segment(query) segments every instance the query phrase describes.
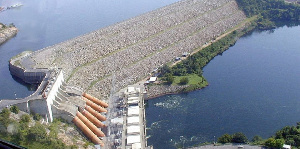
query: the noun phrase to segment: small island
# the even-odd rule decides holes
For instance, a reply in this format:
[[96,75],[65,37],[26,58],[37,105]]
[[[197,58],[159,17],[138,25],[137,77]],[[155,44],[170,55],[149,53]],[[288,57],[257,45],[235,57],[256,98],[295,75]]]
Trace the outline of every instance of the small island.
[[1,45],[9,39],[13,37],[17,34],[18,30],[14,25],[14,24],[7,25],[0,23],[0,45]]

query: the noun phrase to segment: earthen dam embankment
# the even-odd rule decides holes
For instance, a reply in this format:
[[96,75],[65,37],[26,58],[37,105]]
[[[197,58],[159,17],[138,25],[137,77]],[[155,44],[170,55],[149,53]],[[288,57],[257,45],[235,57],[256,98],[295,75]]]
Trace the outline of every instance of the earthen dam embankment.
[[107,27],[95,31],[75,38],[40,50],[35,52],[21,60],[20,63],[24,68],[62,68],[65,73],[68,84],[80,87],[92,94],[105,98],[109,96],[111,88],[113,82],[115,90],[119,90],[144,78],[157,68],[173,60],[184,52],[191,52],[211,41],[243,21],[246,17],[243,12],[239,10],[235,0],[184,0],[173,4]]

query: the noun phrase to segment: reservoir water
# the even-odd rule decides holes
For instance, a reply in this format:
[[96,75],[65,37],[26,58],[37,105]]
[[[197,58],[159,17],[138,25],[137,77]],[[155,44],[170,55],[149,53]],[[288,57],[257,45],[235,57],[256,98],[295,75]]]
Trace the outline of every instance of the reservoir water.
[[90,0],[86,1],[78,0],[42,0],[44,1],[36,0],[0,0],[0,6],[10,6],[19,3],[24,4],[21,7],[0,12],[0,22],[6,24],[13,23],[19,30],[17,36],[0,46],[0,99],[8,99],[25,97],[33,93],[36,87],[19,83],[10,75],[8,67],[8,62],[10,58],[26,50],[36,51],[43,48],[75,37],[122,21],[170,4],[179,1],[179,0],[115,0],[111,1],[103,0]]
[[205,142],[212,142],[222,135],[226,133],[232,134],[238,132],[242,132],[251,140],[254,135],[259,135],[264,138],[268,138],[278,130],[287,125],[296,125],[296,122],[300,122],[300,44],[299,40],[300,30],[300,26],[293,27],[289,28],[285,26],[272,31],[254,32],[239,39],[235,45],[221,55],[214,58],[204,69],[204,75],[210,85],[204,89],[184,94],[162,96],[148,101],[146,112],[147,126],[148,144],[153,145],[155,149],[175,148],[175,146],[189,146]]

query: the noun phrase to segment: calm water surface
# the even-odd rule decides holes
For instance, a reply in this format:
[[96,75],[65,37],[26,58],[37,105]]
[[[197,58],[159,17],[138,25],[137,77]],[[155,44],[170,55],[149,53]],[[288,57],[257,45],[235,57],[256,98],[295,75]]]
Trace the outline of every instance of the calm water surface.
[[300,44],[299,40],[300,34],[300,26],[290,28],[284,27],[277,29],[273,32],[267,31],[261,33],[255,32],[242,38],[237,41],[236,45],[232,47],[221,56],[215,57],[204,69],[204,75],[210,84],[207,88],[186,94],[172,95],[163,96],[149,101],[146,110],[147,128],[147,132],[150,137],[147,143],[158,149],[173,148],[182,145],[189,146],[205,142],[212,142],[223,134],[227,133],[232,134],[238,132],[243,132],[251,140],[254,135],[259,135],[265,138],[269,137],[274,134],[277,130],[287,125],[294,125],[300,121]]
[[8,68],[8,63],[9,59],[25,50],[30,50],[34,51],[72,38],[95,30],[113,24],[167,5],[178,1],[180,0],[0,0],[0,6],[10,6],[17,3],[23,3],[22,7],[5,11],[0,13],[0,22],[7,24],[14,23],[19,30],[17,36],[0,46],[0,99],[7,98],[24,97],[31,94],[35,88],[31,86],[21,84],[15,81],[10,74]]

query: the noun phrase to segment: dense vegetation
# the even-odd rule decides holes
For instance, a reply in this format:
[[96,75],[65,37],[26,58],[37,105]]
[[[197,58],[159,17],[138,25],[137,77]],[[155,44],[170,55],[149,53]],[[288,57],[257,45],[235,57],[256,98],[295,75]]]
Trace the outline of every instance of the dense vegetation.
[[247,17],[251,17],[256,15],[260,17],[259,18],[257,22],[260,29],[264,29],[275,28],[276,26],[275,24],[279,21],[286,21],[284,22],[291,21],[300,21],[300,6],[298,5],[293,4],[284,2],[284,0],[236,0],[239,6],[244,12],[247,16]]
[[225,134],[219,138],[218,137],[218,142],[221,143],[244,143],[248,142],[248,139],[247,138],[243,133],[239,132],[232,135],[226,134]]
[[[57,125],[61,122],[59,120],[55,120],[50,126],[43,125],[37,121],[35,121],[35,125],[29,124],[32,123],[31,116],[27,114],[23,114],[20,118],[20,120],[15,120],[10,118],[11,112],[11,111],[15,113],[19,113],[18,107],[14,106],[9,109],[3,109],[1,113],[0,114],[0,137],[3,141],[4,140],[27,148],[48,149],[46,148],[53,149],[78,148],[75,146],[66,146],[60,139],[59,140],[57,135],[58,133],[58,129]],[[34,119],[38,119],[41,117],[36,114]],[[49,133],[46,133],[48,129]]]
[[295,146],[299,148],[300,148],[300,121],[299,123],[298,121],[297,126],[287,126],[276,132],[276,135],[272,138],[277,139],[281,139],[285,141],[285,144],[289,144],[293,146]]
[[291,4],[292,3],[287,3],[283,0],[237,0],[239,7],[243,10],[247,17],[252,17],[252,16],[261,14],[264,18],[267,18],[271,20],[276,21],[280,20],[281,21],[299,21],[300,19],[300,9],[299,5]]
[[284,145],[282,144],[287,144],[292,146],[295,148],[300,148],[300,121],[299,123],[298,121],[297,126],[287,126],[276,132],[275,136],[273,136],[265,140],[263,139],[259,136],[254,136],[252,140],[249,142],[248,141],[247,137],[242,133],[236,133],[232,135],[226,134],[225,134],[218,138],[218,143],[223,143],[221,144],[227,143],[250,143],[256,145],[262,145],[271,148],[280,148]]

